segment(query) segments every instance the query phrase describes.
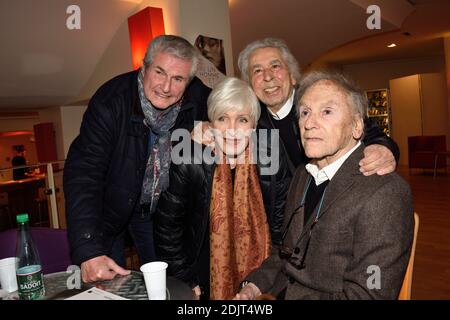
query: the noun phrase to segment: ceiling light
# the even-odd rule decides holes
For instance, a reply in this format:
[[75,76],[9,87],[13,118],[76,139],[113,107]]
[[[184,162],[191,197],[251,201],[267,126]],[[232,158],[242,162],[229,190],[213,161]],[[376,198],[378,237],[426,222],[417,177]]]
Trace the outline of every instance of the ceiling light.
[[397,47],[396,46],[396,44],[394,43],[392,43],[386,46],[389,48]]

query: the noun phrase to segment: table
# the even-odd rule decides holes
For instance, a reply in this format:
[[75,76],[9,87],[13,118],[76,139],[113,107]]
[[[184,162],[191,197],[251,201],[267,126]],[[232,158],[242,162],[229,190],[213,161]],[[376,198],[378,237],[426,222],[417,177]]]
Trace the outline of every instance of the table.
[[32,224],[38,220],[38,216],[37,203],[34,201],[39,198],[39,188],[45,188],[45,174],[38,174],[40,175],[31,176],[21,180],[16,180],[0,181],[0,193],[8,193],[8,204],[3,206],[8,209],[2,209],[7,213],[9,225],[8,224],[7,229],[16,227],[15,218],[18,213],[28,213],[30,218],[30,224]]
[[[132,271],[130,275],[126,276],[121,276],[117,275],[113,280],[95,282],[93,283],[82,283],[81,289],[67,289],[67,282],[72,273],[60,272],[44,275],[44,281],[46,293],[44,300],[62,300],[89,289],[95,287],[131,300],[148,300],[145,284],[142,273],[137,271]],[[187,284],[173,277],[167,277],[167,300],[194,300],[193,292]],[[7,299],[18,299],[17,292],[14,292],[8,295]]]

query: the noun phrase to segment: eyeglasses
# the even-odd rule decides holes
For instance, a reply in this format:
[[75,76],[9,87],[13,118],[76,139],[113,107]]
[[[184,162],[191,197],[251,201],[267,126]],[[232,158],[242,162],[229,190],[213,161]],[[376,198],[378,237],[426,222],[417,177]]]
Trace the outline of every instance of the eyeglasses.
[[[280,258],[286,260],[293,265],[296,269],[300,270],[305,268],[305,261],[308,251],[310,243],[313,228],[318,223],[318,217],[316,216],[309,229],[307,242],[304,250],[302,255],[300,259],[294,258],[292,256],[294,252],[292,248],[283,244],[279,249],[279,254]],[[299,212],[303,205],[299,205],[291,216],[285,229],[282,236],[283,243],[293,219],[294,216]]]
[[319,204],[318,209],[313,222],[311,223],[308,234],[308,238],[302,255],[300,259],[292,257],[293,253],[293,249],[289,247],[284,245],[284,241],[293,219],[295,215],[299,213],[301,208],[304,207],[306,196],[307,191],[310,185],[311,179],[309,179],[308,184],[304,192],[300,205],[295,209],[290,218],[282,235],[282,245],[279,250],[279,254],[280,258],[286,260],[298,270],[303,270],[306,266],[305,261],[308,251],[310,244],[313,229],[317,223],[320,216],[321,207],[322,207],[323,201],[325,194],[326,188],[323,193]]

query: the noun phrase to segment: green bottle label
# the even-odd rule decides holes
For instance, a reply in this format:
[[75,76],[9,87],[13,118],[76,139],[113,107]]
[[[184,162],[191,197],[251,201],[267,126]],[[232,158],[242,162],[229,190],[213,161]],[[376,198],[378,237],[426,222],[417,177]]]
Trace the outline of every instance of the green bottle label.
[[33,265],[31,266],[27,266],[17,269],[16,273],[19,293],[19,298],[22,300],[35,300],[43,298],[45,295],[45,291],[43,279],[43,275],[42,270],[40,265]]

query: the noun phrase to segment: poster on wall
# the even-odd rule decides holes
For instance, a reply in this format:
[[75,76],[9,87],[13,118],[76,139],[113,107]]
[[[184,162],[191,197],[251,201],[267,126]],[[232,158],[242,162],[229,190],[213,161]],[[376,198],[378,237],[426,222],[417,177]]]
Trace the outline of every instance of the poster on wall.
[[195,47],[200,51],[201,55],[199,62],[197,74],[196,75],[209,87],[213,88],[215,84],[221,80],[225,76],[226,72],[224,53],[223,44],[223,40],[205,36],[199,35],[195,42]]
[[220,39],[199,35],[195,41],[195,45],[200,51],[202,55],[214,64],[214,65],[221,73],[226,74],[225,60],[224,56],[223,41]]

